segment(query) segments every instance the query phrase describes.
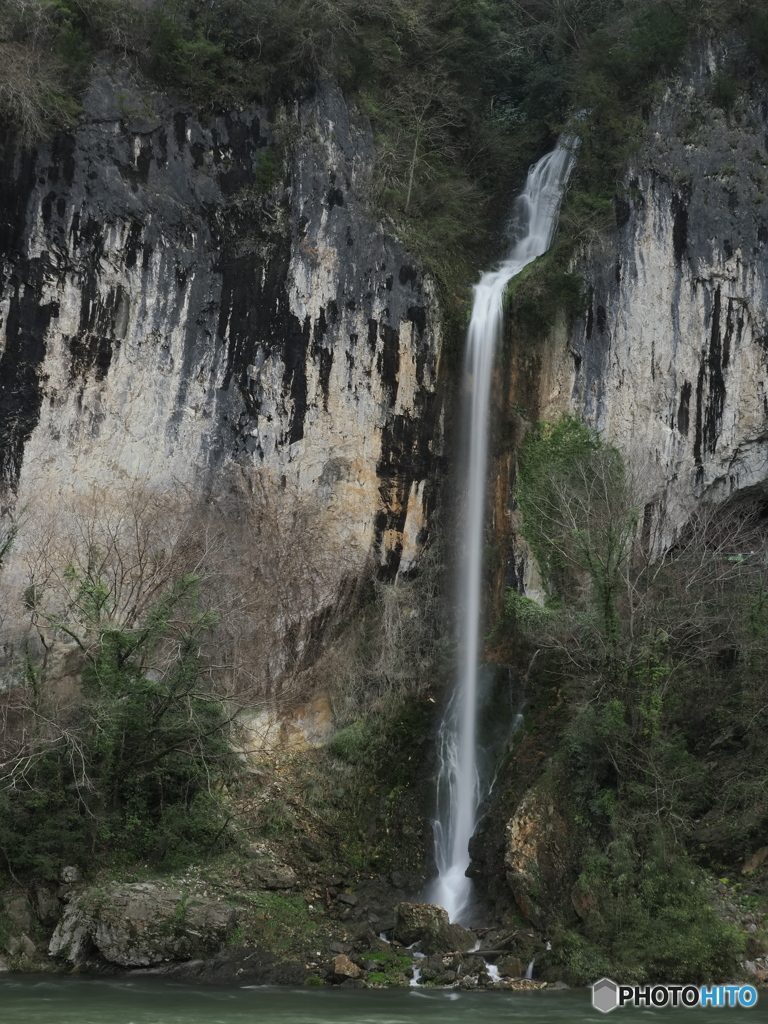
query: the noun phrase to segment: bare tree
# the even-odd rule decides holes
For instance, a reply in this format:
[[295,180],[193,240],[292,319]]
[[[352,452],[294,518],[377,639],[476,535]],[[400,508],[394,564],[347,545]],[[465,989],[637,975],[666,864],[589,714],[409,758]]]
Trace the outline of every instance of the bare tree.
[[186,802],[215,780],[233,755],[231,741],[243,724],[243,713],[278,712],[306,696],[323,631],[335,625],[353,594],[364,558],[330,507],[286,484],[272,487],[263,474],[244,479],[240,492],[220,500],[202,499],[181,487],[160,490],[143,487],[92,489],[51,509],[31,511],[4,581],[6,594],[16,595],[16,630],[9,654],[8,684],[0,694],[0,812],[33,820],[35,804],[25,794],[45,799],[51,771],[69,795],[69,815],[80,821],[122,821],[138,791],[149,816],[162,817],[164,802]]
[[215,572],[210,583],[210,599],[218,614],[218,622],[211,635],[215,649],[205,664],[220,694],[244,704],[255,697],[290,704],[307,696],[307,677],[326,632],[339,620],[356,591],[366,556],[354,535],[350,536],[341,514],[315,496],[303,494],[294,486],[258,474],[241,477],[238,491],[217,503],[208,513],[218,526],[220,548]]

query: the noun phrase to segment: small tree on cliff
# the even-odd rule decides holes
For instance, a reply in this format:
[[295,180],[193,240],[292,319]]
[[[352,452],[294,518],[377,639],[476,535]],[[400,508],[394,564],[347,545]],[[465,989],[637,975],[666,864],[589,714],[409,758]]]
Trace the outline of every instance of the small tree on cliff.
[[614,640],[618,627],[617,598],[637,533],[638,504],[631,478],[617,449],[603,441],[598,433],[573,417],[564,417],[554,425],[542,424],[528,438],[519,459],[517,502],[523,514],[522,530],[545,578],[555,592],[577,585],[580,577],[587,577],[594,603],[599,613],[606,638]]

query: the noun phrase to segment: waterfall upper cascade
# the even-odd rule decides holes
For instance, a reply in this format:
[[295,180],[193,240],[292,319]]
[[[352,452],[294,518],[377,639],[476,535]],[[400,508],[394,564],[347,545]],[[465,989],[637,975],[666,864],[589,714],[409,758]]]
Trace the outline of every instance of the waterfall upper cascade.
[[438,873],[429,897],[447,910],[452,921],[461,921],[467,913],[472,881],[465,875],[470,861],[468,845],[475,828],[481,787],[478,769],[476,729],[481,606],[482,559],[487,461],[489,398],[495,352],[503,321],[503,297],[508,282],[548,249],[553,239],[564,186],[573,164],[576,139],[564,139],[530,169],[524,190],[515,203],[512,222],[512,243],[508,256],[498,269],[485,273],[475,288],[465,359],[462,434],[466,446],[463,474],[465,484],[464,541],[459,579],[460,615],[459,629],[460,655],[458,684],[440,729],[435,850]]

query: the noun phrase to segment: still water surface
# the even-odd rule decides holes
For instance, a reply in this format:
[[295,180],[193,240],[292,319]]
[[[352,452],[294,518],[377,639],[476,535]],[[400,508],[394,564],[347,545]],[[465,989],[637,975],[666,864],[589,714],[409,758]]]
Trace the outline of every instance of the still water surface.
[[478,994],[446,991],[380,990],[331,990],[256,988],[226,989],[188,986],[152,980],[83,979],[22,976],[0,978],[0,1021],[4,1024],[246,1024],[413,1024],[583,1024],[607,1021],[611,1024],[671,1024],[676,1021],[680,1024],[768,1024],[768,1002],[764,997],[755,1009],[710,1008],[651,1010],[620,1009],[607,1017],[592,1010],[589,991],[513,993],[491,992]]

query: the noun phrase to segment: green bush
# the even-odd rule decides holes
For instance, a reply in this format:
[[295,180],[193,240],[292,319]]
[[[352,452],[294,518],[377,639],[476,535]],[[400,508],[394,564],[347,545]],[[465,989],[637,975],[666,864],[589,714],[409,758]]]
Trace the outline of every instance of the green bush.
[[160,9],[154,22],[151,43],[151,71],[164,85],[187,94],[205,106],[226,102],[238,94],[240,85],[245,84],[242,77],[245,70],[233,56],[225,38],[212,38],[202,26],[176,21]]
[[718,73],[713,80],[711,95],[712,103],[727,113],[731,110],[739,96],[740,88],[738,81],[731,75],[726,73]]
[[744,938],[736,927],[722,920],[711,906],[702,873],[689,863],[684,851],[659,837],[641,855],[625,832],[621,840],[611,843],[605,851],[588,857],[578,884],[579,891],[587,897],[584,930],[587,942],[604,953],[611,965],[609,974],[629,983],[663,980],[680,983],[697,983],[726,980],[733,976],[738,958],[744,947]]
[[350,764],[356,764],[362,760],[371,745],[372,738],[365,723],[361,721],[356,721],[336,733],[333,738],[329,747],[332,753]]
[[[90,653],[81,680],[82,697],[51,737],[41,725],[46,713],[33,710],[30,726],[41,731],[32,754],[12,766],[6,787],[0,796],[0,844],[11,870],[52,877],[64,862],[88,866],[96,856],[119,862],[142,860],[171,868],[201,855],[222,839],[225,817],[214,787],[233,763],[227,739],[228,720],[221,704],[198,678],[200,638],[213,620],[197,610],[197,577],[185,574],[160,597],[134,629],[102,625],[113,612],[111,592],[99,577],[90,577],[71,566],[65,574],[73,588],[80,643]],[[28,706],[39,710],[45,683],[31,671],[27,686],[33,690]],[[59,626],[72,637],[79,637],[74,623]]]
[[602,977],[613,976],[614,965],[601,949],[582,935],[570,930],[558,930],[553,935],[553,949],[548,962],[558,968],[557,973],[569,985],[579,987],[588,985]]
[[30,873],[45,879],[56,880],[62,864],[78,864],[89,858],[92,821],[80,798],[77,782],[60,751],[54,750],[39,756],[25,788],[0,790],[0,849],[5,863],[0,866],[0,874],[6,867],[18,874]]
[[370,973],[368,979],[372,984],[389,985],[396,985],[401,984],[397,976],[401,974],[411,975],[413,964],[410,956],[401,954],[383,952],[385,953],[377,953],[375,958],[377,970]]
[[274,149],[268,148],[261,152],[258,164],[254,173],[255,186],[258,193],[264,195],[268,194],[280,181],[282,171],[279,159]]

